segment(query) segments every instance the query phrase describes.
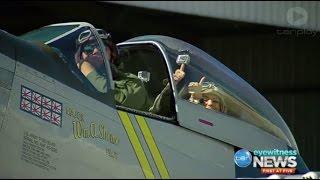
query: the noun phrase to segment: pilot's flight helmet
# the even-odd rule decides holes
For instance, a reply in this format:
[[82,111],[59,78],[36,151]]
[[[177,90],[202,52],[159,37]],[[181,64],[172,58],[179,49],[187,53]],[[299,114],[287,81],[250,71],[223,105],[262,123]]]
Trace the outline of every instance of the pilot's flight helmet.
[[[90,30],[85,30],[79,34],[78,38],[76,41],[77,50],[75,54],[75,59],[77,64],[82,64],[83,60],[84,57],[82,53],[84,53],[87,55],[86,60],[98,70],[101,69],[103,69],[104,62],[103,57],[101,53],[101,49],[99,49],[99,45],[96,38],[94,36]],[[95,51],[95,49],[98,49],[98,51]]]

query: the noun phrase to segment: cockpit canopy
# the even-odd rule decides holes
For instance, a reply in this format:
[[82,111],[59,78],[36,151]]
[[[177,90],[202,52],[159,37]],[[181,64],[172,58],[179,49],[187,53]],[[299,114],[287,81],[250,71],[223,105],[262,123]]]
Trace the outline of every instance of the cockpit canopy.
[[281,139],[287,142],[289,145],[298,150],[295,140],[286,124],[280,115],[264,97],[250,85],[229,69],[217,60],[200,49],[181,40],[166,36],[152,35],[144,36],[134,38],[125,42],[150,41],[155,41],[164,46],[166,58],[168,61],[168,65],[172,74],[178,67],[176,60],[177,55],[181,54],[181,51],[188,53],[191,60],[186,69],[185,68],[186,74],[185,79],[177,85],[176,90],[178,98],[187,99],[187,87],[190,82],[198,82],[205,75],[205,83],[214,85],[217,92],[224,102],[227,109],[226,114],[249,123],[264,130]]

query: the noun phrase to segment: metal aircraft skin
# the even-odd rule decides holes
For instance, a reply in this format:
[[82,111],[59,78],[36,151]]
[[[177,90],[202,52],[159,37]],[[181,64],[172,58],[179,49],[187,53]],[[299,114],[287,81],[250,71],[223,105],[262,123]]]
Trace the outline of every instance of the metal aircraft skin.
[[[163,85],[162,80],[167,78],[171,85],[175,104],[171,104],[174,110],[172,116],[167,117],[116,105],[113,96],[114,84],[104,45],[98,30],[88,23],[80,22],[49,25],[18,37],[0,30],[0,139],[0,177],[5,178],[175,178],[224,178],[263,177],[258,168],[238,168],[234,162],[234,152],[243,148],[252,151],[258,149],[269,149],[298,150],[295,140],[285,122],[269,102],[247,83],[217,60],[201,50],[183,41],[169,37],[156,35],[142,36],[117,44],[119,51],[123,70],[136,74],[141,71],[150,73],[150,79],[144,84],[151,89],[150,94],[154,96],[161,92]],[[81,33],[86,31],[93,34],[103,53],[105,70],[108,84],[106,93],[100,93],[91,86],[74,64],[75,42]],[[206,76],[206,83],[215,85],[222,96],[228,109],[227,113],[209,110],[198,104],[193,104],[186,99],[188,83],[192,81],[198,82],[202,76]],[[191,61],[185,65],[186,76],[177,86],[173,82],[173,72],[181,66],[177,62],[178,55],[187,55]],[[299,155],[297,173],[306,173],[308,169]],[[46,49],[55,50],[55,55],[47,53]]]

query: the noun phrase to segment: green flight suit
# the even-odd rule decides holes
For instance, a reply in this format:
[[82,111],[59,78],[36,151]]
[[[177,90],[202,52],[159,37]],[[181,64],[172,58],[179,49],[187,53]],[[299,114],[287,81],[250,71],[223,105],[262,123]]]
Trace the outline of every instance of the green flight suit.
[[[115,84],[114,94],[115,100],[118,105],[120,105],[138,110],[144,111],[148,111],[153,102],[149,96],[147,91],[142,81],[136,76],[130,73],[126,73],[120,72],[116,80],[114,80]],[[91,83],[99,92],[106,93],[107,89],[107,84],[106,77],[101,75],[94,70],[87,75],[87,78]]]
[[159,95],[158,95],[154,101],[153,105],[150,107],[149,112],[163,116],[170,117],[172,117],[174,111],[175,111],[174,107],[174,103],[171,88],[168,82],[167,84],[163,89]]

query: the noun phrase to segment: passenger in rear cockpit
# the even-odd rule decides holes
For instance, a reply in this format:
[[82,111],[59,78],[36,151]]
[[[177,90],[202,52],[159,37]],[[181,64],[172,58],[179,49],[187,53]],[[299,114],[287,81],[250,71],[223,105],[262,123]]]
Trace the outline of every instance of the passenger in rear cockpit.
[[221,94],[217,91],[215,86],[212,84],[203,85],[203,82],[205,78],[203,76],[199,82],[190,82],[188,86],[188,91],[190,95],[189,101],[196,104],[200,104],[204,106],[207,109],[213,110],[225,113],[227,112],[227,109],[223,98]]

